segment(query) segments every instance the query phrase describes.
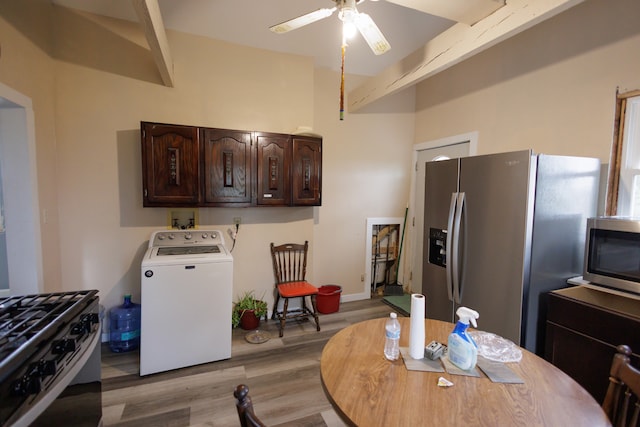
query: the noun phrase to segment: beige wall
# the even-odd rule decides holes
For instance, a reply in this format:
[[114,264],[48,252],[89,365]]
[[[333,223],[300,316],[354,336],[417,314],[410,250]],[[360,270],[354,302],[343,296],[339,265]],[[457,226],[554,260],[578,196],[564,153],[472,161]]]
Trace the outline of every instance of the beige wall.
[[[41,221],[40,227],[43,258],[42,273],[46,279],[45,288],[48,292],[61,290],[61,267],[59,253],[58,201],[55,123],[54,119],[55,103],[55,65],[49,54],[52,49],[51,3],[46,1],[20,2],[1,0],[0,5],[0,81],[7,86],[24,96],[31,99],[35,115],[34,130],[37,146],[36,154],[38,191],[40,212],[47,211],[47,221]],[[15,186],[21,183],[6,176],[3,184]]]
[[[62,278],[44,275],[47,291],[57,286],[65,290],[97,288],[106,308],[119,304],[124,293],[132,293],[137,301],[140,294],[140,264],[150,232],[166,226],[167,210],[162,208],[142,208],[139,124],[140,120],[205,126],[293,133],[298,126],[310,126],[324,137],[323,156],[323,207],[312,208],[199,209],[200,226],[226,230],[238,215],[242,220],[234,255],[234,296],[252,288],[271,301],[273,279],[268,248],[269,242],[311,241],[310,279],[318,284],[333,283],[343,285],[343,296],[357,298],[363,291],[366,217],[397,216],[403,213],[408,196],[415,93],[411,90],[380,103],[375,109],[338,120],[339,75],[326,70],[314,71],[313,59],[248,48],[169,31],[168,36],[175,69],[175,88],[163,87],[138,25],[79,13],[56,7],[54,11],[54,60],[37,51],[21,33],[10,28],[1,12],[2,38],[2,70],[10,70],[11,80],[2,72],[0,81],[10,86],[19,78],[28,83],[15,88],[37,98],[45,93],[51,108],[44,109],[34,101],[35,119],[52,125],[36,138],[37,149],[48,153],[44,169],[53,168],[58,173],[40,184],[40,200],[55,200],[60,237],[55,242],[55,253],[44,253],[47,262],[57,264]],[[21,67],[22,58],[5,56],[5,50],[18,49],[18,43],[23,53],[46,62],[42,73],[35,67]],[[348,89],[357,82],[358,77],[347,76]],[[183,284],[175,284],[177,297]]]
[[472,131],[479,131],[478,154],[531,148],[540,153],[599,157],[604,162],[608,162],[612,135],[616,88],[622,92],[640,88],[640,3],[636,0],[589,0],[418,85],[416,115],[416,143]]
[[[361,279],[368,264],[365,258],[366,222],[367,217],[401,217],[408,202],[411,173],[411,142],[413,138],[415,93],[413,88],[384,100],[358,114],[345,114],[345,121],[339,121],[339,74],[321,70],[316,72],[316,85],[315,120],[317,131],[325,136],[322,208],[317,209],[314,221],[314,237],[316,251],[314,255],[314,276],[318,284],[334,283],[343,286],[343,295],[356,294],[353,298],[363,297],[367,286]],[[355,76],[347,76],[346,84],[355,86],[360,82]]]

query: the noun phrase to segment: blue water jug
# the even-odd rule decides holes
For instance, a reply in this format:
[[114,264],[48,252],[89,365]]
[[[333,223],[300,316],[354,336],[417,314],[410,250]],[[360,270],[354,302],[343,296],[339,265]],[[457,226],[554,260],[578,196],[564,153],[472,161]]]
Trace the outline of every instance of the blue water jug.
[[140,304],[133,303],[131,300],[131,295],[124,295],[124,302],[121,306],[115,307],[110,310],[110,339],[109,346],[112,351],[117,353],[130,351],[139,348],[140,342],[141,308]]

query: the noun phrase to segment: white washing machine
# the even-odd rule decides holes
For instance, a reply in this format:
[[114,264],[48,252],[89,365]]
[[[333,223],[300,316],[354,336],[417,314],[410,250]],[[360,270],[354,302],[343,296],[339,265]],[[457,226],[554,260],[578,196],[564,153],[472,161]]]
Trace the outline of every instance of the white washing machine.
[[230,358],[231,354],[233,266],[233,257],[225,247],[222,232],[215,230],[162,230],[152,234],[141,265],[141,325],[140,376]]

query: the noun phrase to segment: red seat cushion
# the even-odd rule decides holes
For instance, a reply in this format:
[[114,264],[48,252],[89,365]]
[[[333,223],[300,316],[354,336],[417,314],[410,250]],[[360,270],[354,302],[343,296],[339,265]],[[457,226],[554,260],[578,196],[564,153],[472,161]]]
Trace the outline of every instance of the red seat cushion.
[[281,297],[287,298],[298,297],[317,294],[319,289],[305,281],[298,281],[296,282],[290,282],[278,284],[277,287]]

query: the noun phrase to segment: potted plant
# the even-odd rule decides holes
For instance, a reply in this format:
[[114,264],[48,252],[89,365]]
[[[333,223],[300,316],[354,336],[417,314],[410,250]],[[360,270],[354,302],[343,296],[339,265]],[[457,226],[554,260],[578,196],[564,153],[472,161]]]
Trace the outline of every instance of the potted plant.
[[259,325],[260,318],[267,315],[267,303],[263,300],[255,297],[253,291],[247,291],[235,302],[232,314],[232,323],[233,327],[239,326],[243,329],[248,330],[256,329]]

